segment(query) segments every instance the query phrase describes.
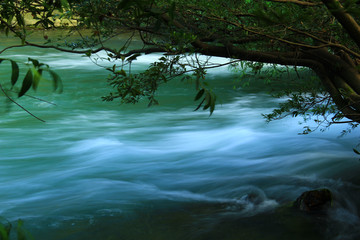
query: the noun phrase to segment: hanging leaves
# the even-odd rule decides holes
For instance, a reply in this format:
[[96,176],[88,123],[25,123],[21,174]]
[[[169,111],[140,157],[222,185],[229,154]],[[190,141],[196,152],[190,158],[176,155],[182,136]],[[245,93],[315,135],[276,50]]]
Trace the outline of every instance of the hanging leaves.
[[42,74],[43,70],[41,69],[37,70],[34,68],[32,68],[33,78],[32,88],[35,90],[36,90],[42,77]]
[[[47,64],[41,63],[37,59],[28,58],[28,59],[32,66],[27,71],[25,76],[22,81],[20,90],[18,93],[18,97],[22,97],[29,91],[31,87],[36,90],[40,82],[43,77],[43,73],[44,71],[48,72],[54,85],[54,90],[59,90],[61,93],[63,88],[62,85],[62,81],[59,75],[55,71],[51,70]],[[0,64],[5,61],[9,61],[11,64],[11,77],[10,81],[11,85],[11,89],[15,87],[15,86],[19,80],[20,70],[19,66],[17,62],[11,59],[6,59],[0,58]]]
[[18,97],[20,97],[24,95],[30,88],[32,86],[33,80],[33,76],[32,71],[33,70],[29,69],[23,81],[21,89],[19,93],[18,92]]
[[40,66],[40,62],[38,60],[30,58],[28,58],[28,61],[32,62],[33,65],[35,65],[33,66],[37,68],[41,66],[42,65],[44,64],[41,64]]
[[[203,110],[205,110],[209,109],[210,115],[214,112],[216,103],[216,96],[212,91],[205,88],[202,88],[196,95],[194,100],[196,101],[202,98],[203,95],[205,94],[205,95],[194,111],[196,111],[199,109],[203,106]],[[204,106],[202,105],[205,104]]]
[[205,89],[201,89],[197,94],[198,95],[196,95],[194,100],[196,101],[200,99],[203,95],[205,91]]
[[57,90],[59,90],[60,94],[63,90],[63,87],[62,82],[60,77],[56,72],[52,70],[48,70],[52,78],[54,86],[54,91]]
[[10,59],[12,67],[11,83],[13,87],[16,83],[19,77],[19,67],[17,63],[15,61],[11,60]]

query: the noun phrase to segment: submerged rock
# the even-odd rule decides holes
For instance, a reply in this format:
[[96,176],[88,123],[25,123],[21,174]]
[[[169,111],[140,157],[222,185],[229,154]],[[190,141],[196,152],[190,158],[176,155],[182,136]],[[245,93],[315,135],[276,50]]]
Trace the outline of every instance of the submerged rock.
[[316,190],[313,190],[302,193],[300,197],[298,197],[294,203],[294,207],[302,211],[311,212],[315,212],[324,211],[330,207],[332,203],[332,195],[330,190],[326,189],[320,189]]

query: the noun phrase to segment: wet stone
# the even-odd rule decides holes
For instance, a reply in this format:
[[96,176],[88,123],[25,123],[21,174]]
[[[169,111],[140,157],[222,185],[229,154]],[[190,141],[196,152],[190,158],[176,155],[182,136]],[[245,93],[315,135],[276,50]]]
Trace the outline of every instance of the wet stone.
[[330,206],[331,208],[332,199],[332,195],[330,190],[326,189],[319,189],[317,190],[313,190],[302,193],[300,197],[298,197],[294,203],[294,207],[302,211],[309,212],[319,212],[326,211]]

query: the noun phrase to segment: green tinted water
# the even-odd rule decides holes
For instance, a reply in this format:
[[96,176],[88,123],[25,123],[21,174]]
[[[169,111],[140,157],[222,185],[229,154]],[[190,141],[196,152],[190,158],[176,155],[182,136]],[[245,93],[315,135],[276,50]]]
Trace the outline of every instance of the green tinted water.
[[[39,90],[33,94],[57,105],[50,104],[27,97],[17,100],[26,108],[47,122],[41,123],[13,105],[10,110],[4,98],[1,102],[0,135],[0,215],[14,222],[20,218],[24,220],[25,226],[37,240],[60,239],[126,239],[167,239],[357,239],[359,230],[358,206],[359,198],[358,174],[360,166],[351,149],[358,143],[357,133],[338,139],[341,128],[334,128],[330,131],[303,136],[296,134],[302,130],[297,123],[300,119],[287,119],[267,124],[260,114],[270,112],[277,102],[262,91],[262,85],[253,84],[251,90],[235,88],[235,75],[223,69],[210,72],[208,77],[221,101],[212,117],[206,112],[193,112],[196,105],[192,100],[195,94],[192,84],[175,82],[163,87],[159,93],[160,106],[147,108],[145,102],[137,105],[120,106],[116,103],[104,103],[99,98],[111,91],[104,80],[108,74],[82,56],[32,48],[18,48],[6,52],[2,57],[8,56],[26,62],[28,55],[47,63],[63,77],[64,93],[51,95],[51,83],[43,82]],[[312,217],[290,210],[285,210],[280,206],[295,199],[304,191],[327,186],[336,196],[335,207],[326,220]],[[151,55],[141,58],[133,67],[135,71],[145,69],[148,64],[160,55]],[[1,82],[7,82],[9,75],[9,65],[3,63],[0,70]]]

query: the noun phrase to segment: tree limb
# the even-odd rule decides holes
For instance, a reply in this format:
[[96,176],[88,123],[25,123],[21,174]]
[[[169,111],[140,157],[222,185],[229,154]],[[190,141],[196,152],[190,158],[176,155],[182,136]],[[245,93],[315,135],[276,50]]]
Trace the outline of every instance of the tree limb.
[[360,113],[352,109],[349,105],[344,99],[339,91],[333,83],[329,77],[329,73],[326,70],[322,64],[317,63],[317,67],[312,69],[318,74],[318,75],[322,81],[323,84],[333,100],[338,107],[341,112],[348,118],[356,122],[360,122]]
[[300,47],[312,49],[319,49],[327,47],[330,47],[339,48],[352,55],[355,57],[360,58],[360,54],[357,53],[346,47],[342,45],[330,42],[328,42],[317,37],[311,34],[290,27],[286,28],[294,32],[305,35],[321,42],[325,44],[315,46],[291,41],[264,33],[245,27],[244,25],[229,21],[225,19],[217,17],[206,17],[209,19],[218,21],[222,21],[242,29],[248,32],[271,39],[290,45]]
[[359,25],[352,16],[348,13],[346,11],[339,1],[337,0],[322,0],[322,1],[326,6],[332,14],[340,23],[346,30],[350,36],[354,41],[360,49],[360,27]]
[[296,0],[266,0],[269,1],[275,2],[286,3],[291,3],[303,6],[317,6],[323,4],[321,3],[317,3],[304,1]]

